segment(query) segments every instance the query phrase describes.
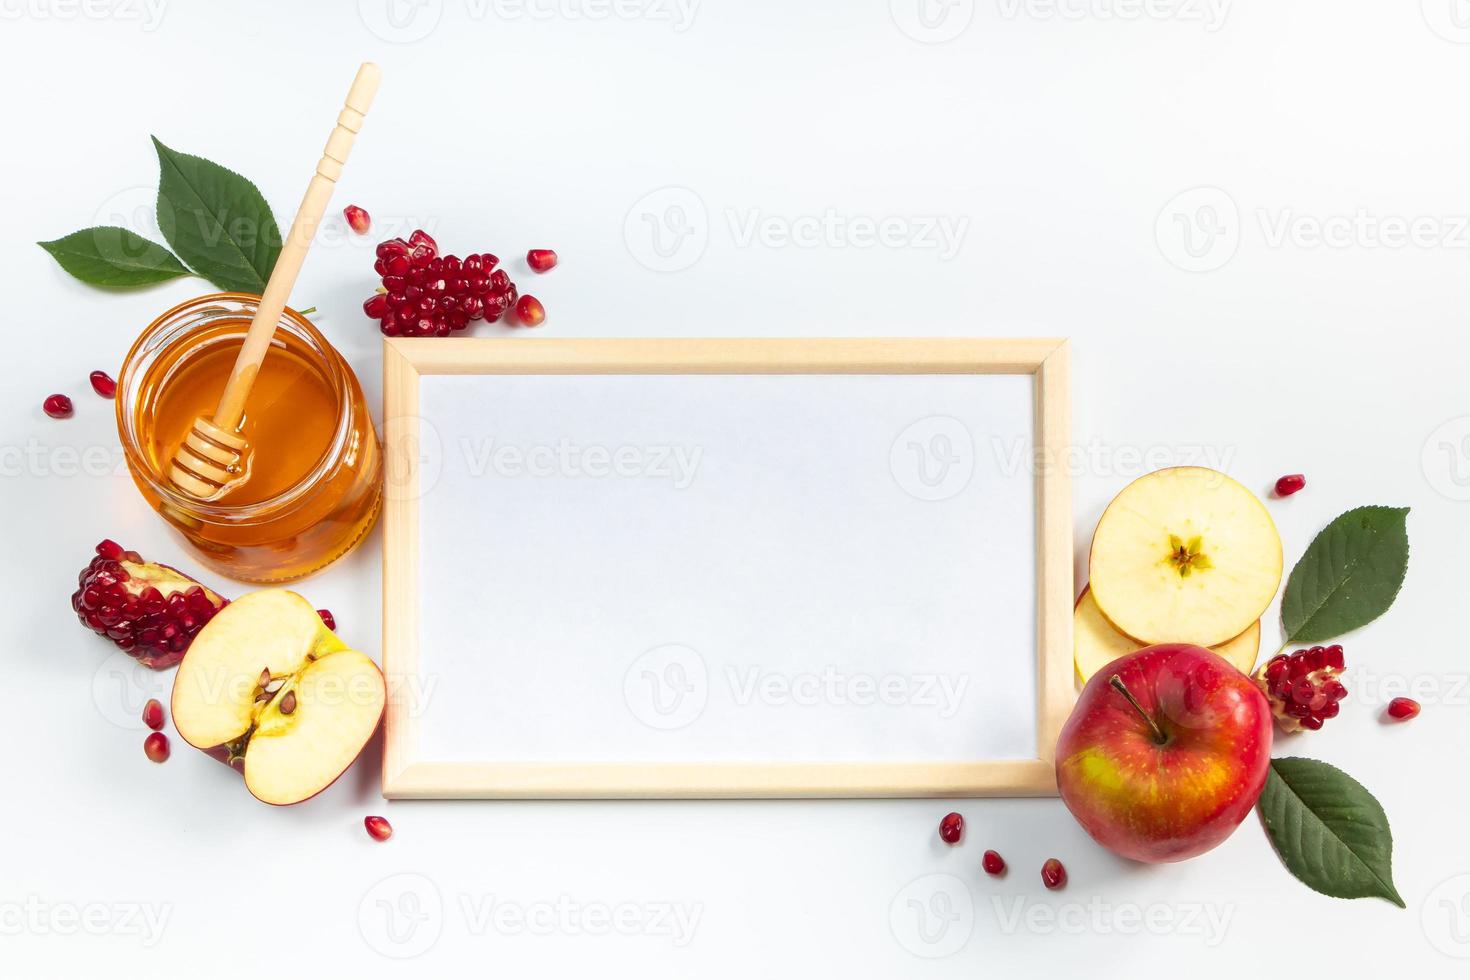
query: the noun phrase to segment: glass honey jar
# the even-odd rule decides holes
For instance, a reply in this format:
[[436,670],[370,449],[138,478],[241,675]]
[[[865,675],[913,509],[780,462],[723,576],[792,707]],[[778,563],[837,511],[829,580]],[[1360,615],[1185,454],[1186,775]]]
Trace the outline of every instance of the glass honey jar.
[[380,509],[382,454],[361,387],[347,362],[303,316],[286,308],[249,395],[239,433],[249,444],[240,475],[218,497],[204,502],[180,491],[168,479],[169,464],[197,417],[211,418],[256,309],[257,295],[220,292],[187,301],[159,316],[133,344],[120,373],[116,395],[117,424],[128,467],[143,496],[209,566],[230,578],[259,583],[287,582],[307,576],[345,555],[369,533]]

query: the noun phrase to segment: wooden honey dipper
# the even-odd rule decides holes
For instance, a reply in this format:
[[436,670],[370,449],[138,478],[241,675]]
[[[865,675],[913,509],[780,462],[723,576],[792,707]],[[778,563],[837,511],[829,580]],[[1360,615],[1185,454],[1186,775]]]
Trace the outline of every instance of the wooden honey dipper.
[[200,500],[212,500],[245,475],[244,457],[251,447],[238,431],[244,415],[245,404],[263,360],[270,348],[273,335],[341,172],[379,86],[381,74],[377,65],[367,61],[360,66],[276,261],[212,419],[200,416],[173,458],[168,475],[176,489]]

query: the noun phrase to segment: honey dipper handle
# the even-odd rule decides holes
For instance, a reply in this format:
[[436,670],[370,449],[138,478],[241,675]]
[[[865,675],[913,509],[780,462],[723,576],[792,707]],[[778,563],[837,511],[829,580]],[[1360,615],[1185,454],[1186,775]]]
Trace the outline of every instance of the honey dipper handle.
[[282,247],[213,418],[214,423],[224,430],[234,431],[242,419],[246,400],[263,358],[268,351],[275,328],[283,311],[354,142],[379,86],[381,71],[374,63],[364,62],[355,78]]

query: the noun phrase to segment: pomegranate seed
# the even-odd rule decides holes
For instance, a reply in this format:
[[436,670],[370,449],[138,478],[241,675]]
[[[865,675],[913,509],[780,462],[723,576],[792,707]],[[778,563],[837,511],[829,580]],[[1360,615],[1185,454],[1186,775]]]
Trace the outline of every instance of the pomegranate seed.
[[335,631],[336,625],[333,615],[330,610],[324,609],[318,609],[317,612],[319,616],[328,629]]
[[149,699],[145,704],[142,714],[142,719],[147,727],[156,732],[162,729],[165,721],[165,716],[163,707],[157,699]]
[[526,258],[530,268],[539,273],[547,271],[557,265],[557,255],[555,251],[548,249],[533,249],[528,251]]
[[951,812],[942,818],[939,828],[940,837],[946,843],[953,845],[959,843],[963,835],[964,825],[964,818],[958,812]]
[[163,763],[169,758],[170,752],[169,740],[166,735],[158,731],[154,731],[146,737],[144,744],[145,753],[148,759],[155,763]]
[[68,396],[61,394],[52,394],[43,401],[43,409],[47,415],[54,419],[62,419],[71,417],[73,413],[73,403]]
[[356,234],[366,234],[370,227],[370,216],[364,209],[356,205],[348,205],[343,212],[348,224]]
[[542,323],[545,317],[545,310],[540,301],[531,295],[527,294],[520,297],[515,307],[517,316],[525,326],[534,327]]
[[1283,731],[1320,730],[1325,720],[1336,717],[1339,712],[1338,703],[1349,693],[1338,678],[1344,668],[1345,660],[1343,648],[1336,644],[1328,646],[1315,646],[1272,658],[1253,675],[1257,686],[1266,694],[1274,714]]
[[986,850],[982,858],[982,866],[985,872],[993,876],[998,876],[1004,873],[1006,869],[1006,864],[1002,857],[995,850]]
[[386,818],[379,816],[367,816],[364,820],[364,825],[368,834],[376,841],[381,842],[388,840],[393,835],[393,828]]
[[1275,489],[1277,496],[1286,497],[1296,493],[1305,487],[1305,478],[1303,474],[1290,474],[1279,478],[1276,482]]
[[1388,715],[1395,720],[1404,721],[1414,718],[1420,713],[1421,707],[1417,701],[1406,697],[1398,697],[1391,700],[1387,709]]
[[505,271],[495,269],[499,259],[490,253],[471,254],[462,259],[452,255],[439,255],[436,241],[419,229],[406,241],[398,237],[378,244],[374,268],[381,277],[382,293],[364,301],[364,312],[379,323],[381,332],[388,336],[447,336],[482,318],[493,323],[515,304],[518,293]]
[[90,373],[89,378],[92,387],[97,394],[105,398],[114,398],[116,390],[116,382],[105,371],[95,370]]
[[1058,859],[1050,858],[1042,865],[1041,876],[1044,886],[1052,891],[1064,887],[1067,881],[1067,874],[1065,868]]

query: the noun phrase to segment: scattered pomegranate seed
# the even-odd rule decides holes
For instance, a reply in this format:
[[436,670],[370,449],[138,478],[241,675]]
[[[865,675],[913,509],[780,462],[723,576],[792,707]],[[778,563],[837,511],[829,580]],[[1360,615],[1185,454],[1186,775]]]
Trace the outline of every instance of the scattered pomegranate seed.
[[942,818],[939,828],[940,837],[944,842],[952,845],[959,843],[963,835],[964,827],[964,818],[957,812],[951,812]]
[[371,220],[369,214],[362,208],[356,205],[349,205],[344,208],[343,214],[352,230],[358,234],[364,234],[368,232]]
[[116,382],[106,372],[99,370],[90,372],[89,379],[92,387],[97,394],[105,398],[114,398],[116,390]]
[[368,834],[376,841],[381,842],[386,841],[393,835],[393,828],[386,818],[379,816],[367,816],[364,820],[364,825]]
[[144,744],[145,753],[148,759],[155,763],[164,763],[170,756],[170,745],[167,736],[161,732],[155,731],[146,737]]
[[52,394],[43,401],[43,409],[47,415],[54,419],[62,419],[71,417],[73,413],[73,402],[68,396],[61,394]]
[[526,258],[529,266],[538,273],[547,271],[557,265],[557,255],[555,251],[548,249],[533,249],[528,251]]
[[1004,873],[1006,869],[1006,865],[1004,860],[995,850],[988,850],[984,852],[982,860],[982,866],[985,872],[993,876],[998,876]]
[[1043,865],[1041,872],[1041,877],[1045,887],[1051,890],[1056,890],[1064,887],[1067,881],[1067,874],[1065,868],[1058,859],[1050,858]]
[[1406,697],[1398,697],[1391,700],[1387,708],[1387,712],[1390,717],[1399,721],[1406,721],[1415,717],[1420,713],[1421,707],[1417,701]]
[[1276,482],[1275,489],[1277,496],[1284,497],[1294,494],[1303,489],[1305,485],[1305,477],[1301,474],[1293,474],[1280,477]]
[[165,716],[162,704],[156,699],[149,699],[145,704],[142,714],[142,719],[147,727],[156,732],[162,729],[165,721]]
[[328,629],[335,631],[336,627],[336,623],[333,615],[329,609],[318,609],[317,612],[319,616]]
[[516,305],[516,314],[523,325],[530,327],[534,327],[542,323],[545,317],[545,310],[540,301],[531,295],[527,294],[520,297]]

